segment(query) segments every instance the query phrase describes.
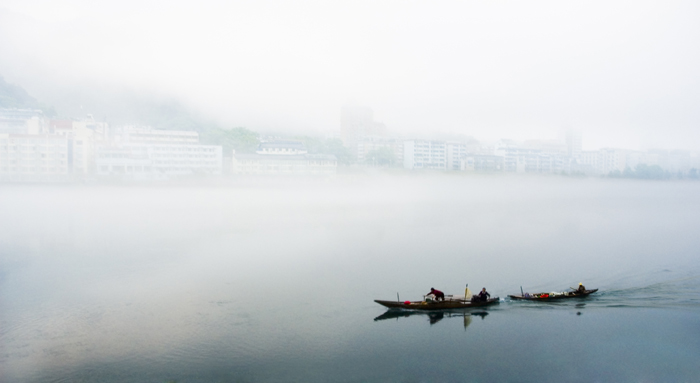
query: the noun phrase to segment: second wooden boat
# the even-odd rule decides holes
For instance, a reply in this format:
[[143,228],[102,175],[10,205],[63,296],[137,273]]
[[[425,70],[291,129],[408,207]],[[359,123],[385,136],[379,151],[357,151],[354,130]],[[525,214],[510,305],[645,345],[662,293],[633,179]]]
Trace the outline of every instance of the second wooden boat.
[[590,290],[586,290],[583,292],[579,292],[571,291],[573,292],[550,293],[527,294],[523,295],[508,295],[511,299],[522,300],[545,301],[564,299],[571,298],[579,298],[586,297],[589,295],[598,291],[598,289],[594,289]]

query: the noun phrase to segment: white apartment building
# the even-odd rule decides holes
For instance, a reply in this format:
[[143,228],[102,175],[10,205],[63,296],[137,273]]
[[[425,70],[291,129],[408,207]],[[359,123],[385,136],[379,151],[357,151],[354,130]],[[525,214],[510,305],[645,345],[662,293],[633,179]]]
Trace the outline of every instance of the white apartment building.
[[97,145],[96,164],[96,175],[101,176],[114,176],[129,179],[166,179],[175,176],[198,174],[220,175],[222,171],[222,146],[191,144],[164,144],[124,143],[117,144],[103,143]]
[[40,135],[16,134],[0,134],[0,181],[37,182],[68,181],[72,168],[71,141],[65,137],[44,134]]
[[408,140],[403,143],[404,150],[403,163],[405,169],[424,169],[447,170],[447,144],[443,141],[419,140]]
[[125,126],[114,129],[110,140],[101,142],[96,145],[95,163],[96,167],[95,172],[98,176],[109,176],[130,179],[165,179],[173,177],[199,174],[220,175],[222,171],[222,146],[204,145],[199,144],[199,136],[197,132],[190,131],[160,130],[145,127]]
[[528,173],[555,173],[571,170],[571,158],[568,154],[565,144],[550,140],[531,140],[521,144],[514,141],[506,140],[501,140],[494,146],[494,155],[503,157],[503,169],[505,172]]
[[261,143],[255,153],[233,153],[232,164],[232,173],[239,175],[278,175],[301,176],[305,175],[320,176],[335,175],[337,170],[337,159],[334,155],[318,154],[309,154],[302,142],[289,140],[277,140],[275,141]]
[[29,135],[36,134],[45,133],[45,121],[42,110],[6,108],[0,108],[0,134],[25,134]]
[[137,143],[159,143],[182,144],[199,144],[199,134],[194,131],[170,130],[162,130],[156,129],[146,126],[124,126],[116,129],[112,134],[112,139],[122,142]]
[[582,151],[579,160],[581,165],[583,165],[582,169],[586,169],[593,174],[604,175],[614,171],[623,171],[627,165],[627,155],[629,151],[620,149],[605,148],[597,151]]
[[447,170],[452,170],[457,171],[461,170],[462,166],[462,159],[468,155],[468,148],[467,144],[462,143],[458,142],[446,142],[446,166]]

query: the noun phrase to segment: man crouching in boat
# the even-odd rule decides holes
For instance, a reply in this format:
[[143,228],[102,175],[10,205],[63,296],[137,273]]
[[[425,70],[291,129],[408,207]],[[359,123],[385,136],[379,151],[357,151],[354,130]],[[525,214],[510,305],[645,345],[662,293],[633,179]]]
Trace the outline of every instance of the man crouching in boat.
[[490,298],[490,294],[486,291],[485,286],[478,295],[478,300],[481,301],[485,302]]
[[586,289],[585,290],[584,284],[583,286],[580,282],[576,291],[575,290],[576,294],[580,294],[585,293]]
[[430,294],[434,295],[436,300],[438,301],[440,300],[444,301],[445,298],[444,293],[431,287],[430,291],[431,292],[426,295],[430,295]]

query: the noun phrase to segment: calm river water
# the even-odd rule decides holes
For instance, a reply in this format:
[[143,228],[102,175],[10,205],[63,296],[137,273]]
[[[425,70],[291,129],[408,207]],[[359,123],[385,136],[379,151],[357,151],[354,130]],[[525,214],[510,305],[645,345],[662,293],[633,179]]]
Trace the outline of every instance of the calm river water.
[[[700,183],[530,177],[439,175],[421,176],[346,175],[328,179],[247,179],[202,185],[56,186],[0,185],[0,382],[697,382],[700,373]],[[501,297],[521,292],[561,291],[581,283],[601,291],[588,299],[549,304],[503,300],[499,305],[479,310],[434,314],[388,313],[373,299],[420,299],[432,286],[454,295],[483,287]]]

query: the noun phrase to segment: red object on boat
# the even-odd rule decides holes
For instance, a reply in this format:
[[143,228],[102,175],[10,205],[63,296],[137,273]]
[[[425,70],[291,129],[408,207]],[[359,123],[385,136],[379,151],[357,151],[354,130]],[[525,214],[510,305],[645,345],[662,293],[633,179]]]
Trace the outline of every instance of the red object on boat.
[[411,304],[411,301],[408,301],[408,300],[404,302],[404,304],[409,305]]

